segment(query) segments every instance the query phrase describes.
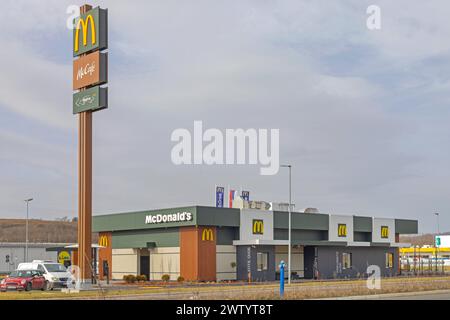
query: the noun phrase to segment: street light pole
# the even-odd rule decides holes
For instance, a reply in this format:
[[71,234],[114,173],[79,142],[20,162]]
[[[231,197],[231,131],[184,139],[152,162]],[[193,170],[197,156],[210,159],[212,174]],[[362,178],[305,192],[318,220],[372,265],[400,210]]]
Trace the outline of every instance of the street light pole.
[[[438,248],[436,244],[436,239],[435,242],[435,267],[436,273],[438,270]],[[437,212],[435,212],[435,214],[437,218],[437,236],[441,235],[440,234],[439,217],[439,213]]]
[[291,234],[291,227],[292,229],[291,222],[291,217],[292,199],[292,195],[291,191],[292,185],[291,172],[292,166],[290,165],[281,165],[281,167],[284,167],[289,169],[289,198],[288,219],[288,284],[291,284],[291,249],[292,245]]
[[28,230],[29,210],[29,202],[33,201],[33,198],[28,199],[24,200],[26,203],[27,207],[26,224],[26,235],[25,252],[25,262],[29,262],[28,259],[28,240],[29,242],[28,234]]
[[439,218],[439,213],[437,212],[435,212],[435,214],[437,218],[437,231],[438,235],[440,235],[440,231]]

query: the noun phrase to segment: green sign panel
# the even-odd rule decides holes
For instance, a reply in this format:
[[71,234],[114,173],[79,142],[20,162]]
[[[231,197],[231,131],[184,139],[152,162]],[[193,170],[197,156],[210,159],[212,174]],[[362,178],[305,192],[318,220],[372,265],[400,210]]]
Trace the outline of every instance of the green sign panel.
[[75,19],[75,27],[73,31],[73,57],[93,51],[107,49],[107,10],[97,7]]
[[75,114],[87,111],[96,111],[107,108],[108,106],[107,92],[108,88],[104,88],[97,86],[92,88],[81,91],[73,95],[73,114]]
[[441,245],[441,238],[438,236],[436,236],[435,239],[435,245],[436,247],[440,247]]

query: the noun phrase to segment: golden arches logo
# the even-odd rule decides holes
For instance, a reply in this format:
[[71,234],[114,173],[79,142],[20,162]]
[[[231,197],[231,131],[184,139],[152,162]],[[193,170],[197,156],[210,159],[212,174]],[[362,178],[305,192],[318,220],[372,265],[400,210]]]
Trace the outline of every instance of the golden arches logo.
[[204,229],[202,233],[202,241],[214,241],[214,233],[212,229],[208,228],[206,229]]
[[260,235],[264,234],[264,221],[262,220],[253,220],[253,234],[260,234]]
[[389,238],[389,227],[387,226],[382,226],[381,229],[381,238],[385,239],[388,238]]
[[108,242],[108,237],[105,235],[101,236],[99,239],[99,243],[98,241],[99,246],[106,247],[108,247],[109,241]]
[[85,18],[87,19],[84,19],[80,17],[76,27],[75,38],[74,51],[77,52],[79,51],[79,36],[80,30],[82,31],[83,41],[83,46],[87,46],[87,42],[88,28],[90,24],[91,34],[91,39],[92,45],[95,45],[97,40],[96,33],[96,28],[95,21],[92,15],[90,14]]
[[345,224],[338,224],[338,237],[347,237],[347,225]]

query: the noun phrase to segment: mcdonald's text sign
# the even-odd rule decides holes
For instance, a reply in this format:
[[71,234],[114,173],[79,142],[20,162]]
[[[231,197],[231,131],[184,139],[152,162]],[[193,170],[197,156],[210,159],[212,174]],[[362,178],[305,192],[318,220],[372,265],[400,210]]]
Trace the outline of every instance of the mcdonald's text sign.
[[75,19],[73,34],[73,55],[74,57],[93,51],[107,49],[108,45],[107,36],[107,9],[101,9],[97,7],[81,15]]

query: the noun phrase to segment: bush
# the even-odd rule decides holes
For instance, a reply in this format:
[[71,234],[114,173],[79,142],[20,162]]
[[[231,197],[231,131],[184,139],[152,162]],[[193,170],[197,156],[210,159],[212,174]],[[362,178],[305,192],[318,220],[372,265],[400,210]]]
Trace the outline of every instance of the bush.
[[126,283],[132,283],[136,282],[137,278],[136,276],[132,275],[125,275],[124,274],[123,279]]
[[136,278],[137,281],[139,282],[143,282],[147,281],[147,279],[146,275],[138,275]]
[[180,275],[177,279],[178,282],[183,282],[186,280],[181,276]]
[[167,282],[170,280],[170,275],[166,274],[165,274],[163,275],[162,276],[162,281]]

